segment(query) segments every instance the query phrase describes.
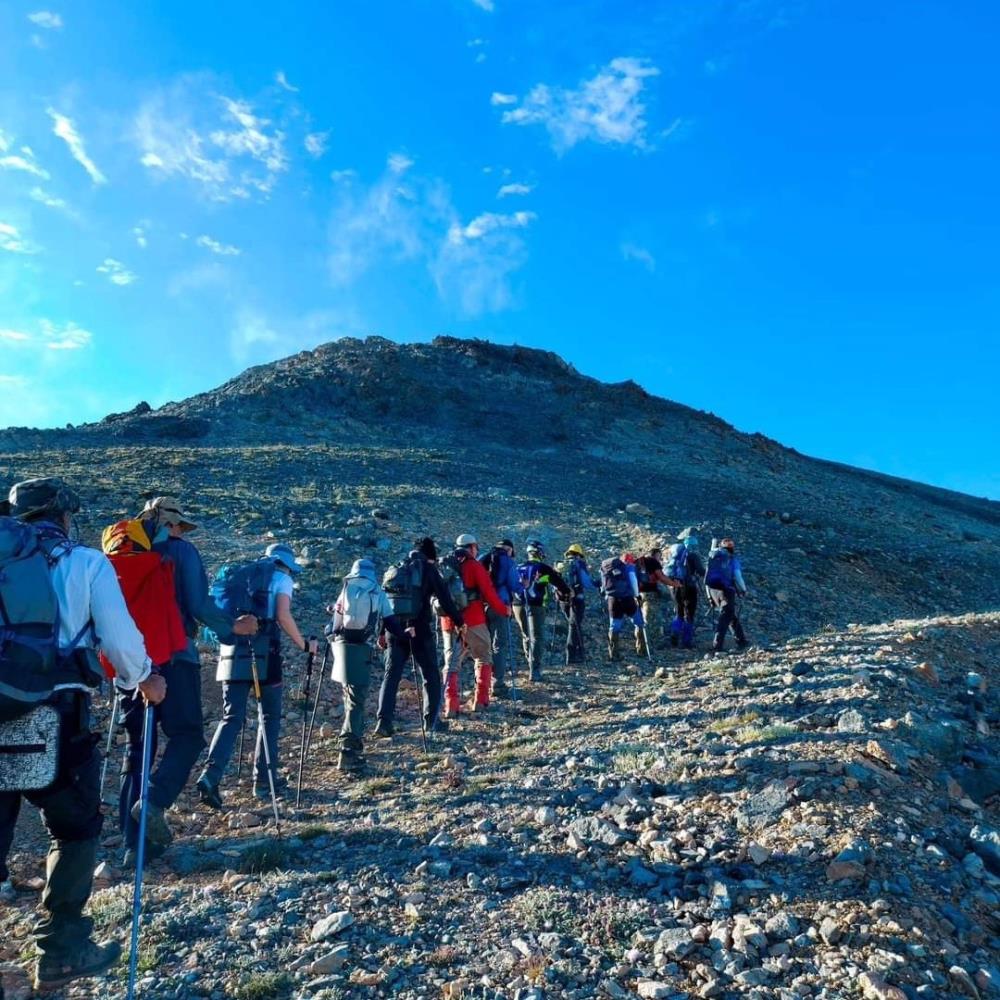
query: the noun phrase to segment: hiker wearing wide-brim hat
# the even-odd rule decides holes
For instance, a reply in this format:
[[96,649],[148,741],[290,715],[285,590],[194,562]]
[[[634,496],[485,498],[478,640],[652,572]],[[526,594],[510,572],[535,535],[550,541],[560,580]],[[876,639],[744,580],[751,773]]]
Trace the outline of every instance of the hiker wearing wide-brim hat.
[[223,567],[213,586],[217,601],[227,604],[225,573],[231,569],[234,581],[239,573],[247,574],[242,588],[246,593],[246,582],[260,604],[256,615],[260,631],[247,641],[221,644],[216,678],[222,685],[223,714],[212,739],[205,768],[197,784],[203,802],[215,808],[223,808],[218,786],[230,761],[245,718],[251,686],[260,699],[258,713],[263,719],[263,734],[258,733],[253,764],[254,794],[259,798],[284,794],[288,782],[277,775],[284,664],[281,648],[281,634],[285,634],[299,650],[316,654],[317,638],[303,636],[292,613],[294,590],[293,578],[303,572],[290,546],[284,543],[273,543],[267,547],[263,558],[241,566]]
[[93,919],[83,914],[91,893],[102,817],[100,810],[100,762],[90,724],[90,695],[103,676],[97,657],[97,643],[114,670],[117,684],[134,695],[137,687],[148,704],[159,703],[165,693],[165,681],[154,673],[141,636],[127,610],[114,570],[104,554],[69,539],[73,515],[80,509],[80,497],[59,478],[48,477],[17,483],[8,500],[11,517],[0,517],[0,595],[8,619],[0,659],[0,716],[34,728],[40,735],[37,745],[60,747],[50,758],[51,773],[39,775],[46,760],[32,760],[38,752],[21,755],[16,773],[7,773],[4,790],[0,790],[0,856],[5,858],[23,798],[40,809],[51,840],[41,904],[45,912],[33,930],[39,955],[35,973],[35,989],[53,990],[77,978],[102,974],[116,962],[122,951],[116,941],[99,944],[92,939]]
[[[208,628],[223,639],[233,641],[235,636],[254,634],[258,625],[252,616],[236,620],[209,600],[207,575],[200,553],[187,536],[199,526],[172,496],[158,496],[146,502],[138,517],[142,529],[152,543],[152,550],[173,564],[174,593],[187,641],[182,649],[157,668],[167,682],[169,693],[156,711],[151,734],[154,758],[159,731],[167,741],[150,776],[146,822],[147,858],[161,854],[173,839],[165,814],[179,798],[205,745],[201,685],[201,661],[195,641],[200,625]],[[127,735],[126,758],[119,791],[119,820],[125,844],[125,862],[130,865],[135,856],[141,811],[140,780],[143,751],[143,714],[131,699],[120,693],[118,705],[121,723]]]

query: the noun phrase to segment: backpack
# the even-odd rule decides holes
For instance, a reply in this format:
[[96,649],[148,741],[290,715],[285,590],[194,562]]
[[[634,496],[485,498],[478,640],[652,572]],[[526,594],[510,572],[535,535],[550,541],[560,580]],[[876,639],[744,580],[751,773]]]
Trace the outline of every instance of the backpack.
[[[116,573],[129,613],[143,637],[147,653],[154,664],[159,666],[168,662],[187,646],[187,637],[176,597],[173,562],[162,554],[151,550],[151,543],[140,520],[118,522],[106,528],[102,536],[102,547]],[[114,669],[102,653],[99,658],[109,679],[114,678]]]
[[538,599],[543,596],[539,594],[537,588],[542,572],[540,562],[530,561],[518,565],[517,570],[520,588],[524,595],[525,601]]
[[641,592],[656,588],[651,586],[650,574],[647,567],[646,558],[648,558],[644,556],[637,559],[634,564],[636,572],[637,583]]
[[[10,517],[0,517],[0,721],[8,721],[23,715],[50,697],[56,684],[79,679],[78,670],[68,671],[63,669],[75,648],[92,625],[89,621],[67,650],[59,650],[60,621],[58,600],[52,583],[51,572],[60,556],[75,547],[63,537],[48,539],[32,525]],[[52,553],[61,545],[64,549],[58,556]]]
[[500,588],[506,586],[507,581],[506,566],[510,557],[506,550],[500,547],[494,547],[491,551],[482,556],[479,561],[488,571],[495,590],[499,592]]
[[411,620],[419,617],[423,607],[424,559],[419,553],[412,553],[404,559],[390,567],[383,576],[382,587],[388,598],[394,614],[404,620]]
[[[440,574],[457,610],[462,611],[467,609],[470,602],[475,596],[466,589],[463,578],[461,568],[464,558],[460,558],[455,552],[442,559],[439,568]],[[434,610],[438,616],[444,617],[446,613],[439,602],[434,600]]]
[[735,558],[726,548],[720,548],[711,554],[706,574],[706,586],[713,589],[729,589],[734,587],[735,579]]
[[378,624],[379,612],[375,598],[377,591],[373,582],[366,578],[349,577],[343,580],[343,587],[338,603],[338,608],[342,617],[342,625],[338,631],[348,642],[368,642],[376,633]]
[[626,565],[619,557],[612,557],[601,563],[602,587],[605,595],[613,598],[622,599],[634,596]]
[[[272,626],[269,604],[270,587],[275,571],[275,564],[271,559],[263,558],[247,563],[225,564],[220,568],[209,589],[209,595],[217,607],[234,619],[247,614],[254,615],[259,621]],[[261,627],[259,634],[266,630]]]
[[687,581],[688,577],[688,548],[683,544],[675,544],[670,551],[670,561],[667,568],[666,576],[683,583]]
[[580,560],[576,557],[570,557],[566,567],[565,578],[568,585],[575,594],[580,594],[583,590],[582,576],[580,570]]

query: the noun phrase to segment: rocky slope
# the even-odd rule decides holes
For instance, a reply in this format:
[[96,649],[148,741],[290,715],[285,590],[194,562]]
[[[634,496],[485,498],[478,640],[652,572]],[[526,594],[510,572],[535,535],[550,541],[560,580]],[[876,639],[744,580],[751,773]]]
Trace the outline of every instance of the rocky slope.
[[[318,739],[307,765],[302,810],[287,809],[280,840],[265,807],[228,777],[225,814],[206,814],[188,794],[170,816],[179,840],[149,875],[149,915],[141,952],[142,996],[240,1000],[270,997],[363,998],[752,997],[756,1000],[989,996],[995,992],[1000,944],[1000,700],[999,505],[811,459],[629,385],[609,386],[584,378],[552,354],[442,338],[427,346],[348,340],[250,371],[210,394],[68,431],[0,431],[0,484],[56,470],[80,487],[87,506],[79,525],[86,539],[157,492],[179,494],[203,526],[194,537],[211,568],[281,537],[295,547],[304,566],[296,604],[299,619],[317,631],[340,576],[359,553],[386,565],[419,534],[542,537],[556,553],[579,540],[596,558],[695,526],[703,538],[732,533],[740,542],[752,595],[743,615],[758,648],[741,658],[670,652],[612,668],[600,661],[603,623],[592,608],[587,667],[567,673],[555,651],[545,681],[479,719],[464,718],[422,754],[412,689],[403,690],[401,737],[370,749],[371,775],[345,782],[332,769],[341,698],[327,679]],[[0,962],[22,963],[43,869],[44,836],[27,808],[12,863],[19,899],[0,910]],[[93,913],[104,931],[124,936],[131,897],[114,823],[108,820]],[[290,667],[282,757],[294,771],[302,713],[299,658]],[[122,969],[109,978],[67,990],[68,998],[119,995]],[[206,648],[205,696],[210,725],[218,718],[218,693]],[[24,979],[14,966],[4,973],[8,998],[21,992]],[[711,623],[701,620],[698,639],[704,651]]]

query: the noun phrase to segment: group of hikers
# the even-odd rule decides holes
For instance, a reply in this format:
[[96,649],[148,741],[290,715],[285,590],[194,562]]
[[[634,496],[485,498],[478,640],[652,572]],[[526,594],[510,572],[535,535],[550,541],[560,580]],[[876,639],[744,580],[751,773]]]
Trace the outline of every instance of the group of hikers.
[[[283,672],[282,635],[308,655],[305,694],[320,642],[302,633],[292,612],[295,578],[302,570],[290,545],[269,544],[262,558],[222,566],[211,584],[199,552],[187,536],[198,527],[173,497],[152,497],[135,517],[106,527],[100,552],[71,537],[80,498],[62,479],[48,477],[16,483],[0,511],[0,899],[15,898],[7,863],[23,798],[40,809],[50,840],[41,916],[34,929],[36,989],[47,990],[109,969],[122,954],[118,942],[95,942],[92,919],[85,915],[96,862],[104,781],[98,735],[91,726],[91,694],[108,679],[115,693],[110,737],[119,725],[127,738],[117,806],[127,865],[136,869],[138,899],[144,862],[165,852],[173,837],[166,814],[178,799],[205,747],[198,634],[207,629],[219,643],[216,679],[222,684],[222,713],[195,786],[203,804],[222,810],[220,785],[242,736],[251,689],[255,696],[258,722],[252,767],[253,793],[276,804],[288,789],[278,767]],[[422,735],[443,731],[460,712],[481,713],[496,699],[516,696],[513,618],[531,683],[542,681],[548,607],[556,605],[566,626],[565,663],[585,662],[584,624],[589,591],[599,592],[609,614],[607,660],[619,661],[626,618],[632,623],[636,654],[650,657],[654,649],[693,648],[699,595],[703,587],[719,610],[712,649],[721,652],[730,629],[740,650],[749,644],[737,614],[737,599],[747,591],[733,540],[723,538],[702,561],[696,536],[687,529],[670,548],[612,556],[592,572],[583,548],[575,542],[553,566],[541,541],[529,540],[521,560],[510,538],[482,550],[475,536],[462,533],[444,555],[427,536],[379,578],[373,560],[358,558],[330,606],[313,721],[328,660],[343,690],[344,710],[337,767],[352,773],[364,768],[364,716],[374,665],[384,660],[372,737],[393,738],[398,688],[408,664],[420,689]],[[461,704],[460,668],[466,658],[473,662],[474,685],[466,705]],[[133,922],[133,975],[138,909]],[[157,759],[158,732],[165,742]]]

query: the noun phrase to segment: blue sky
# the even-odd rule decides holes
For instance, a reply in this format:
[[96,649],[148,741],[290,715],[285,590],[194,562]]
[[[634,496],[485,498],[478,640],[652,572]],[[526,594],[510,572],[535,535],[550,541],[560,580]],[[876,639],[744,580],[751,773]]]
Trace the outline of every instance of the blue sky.
[[776,0],[545,3],[510,0],[414,0],[357,4],[58,2],[52,7],[9,0],[0,14],[0,425],[79,423],[147,400],[155,405],[213,386],[247,366],[348,334],[416,341],[447,333],[555,349],[585,373],[613,381],[626,379],[810,453],[1000,499],[996,373],[1000,352],[1000,276],[998,270],[1000,86],[994,49],[1000,10],[983,2]]

